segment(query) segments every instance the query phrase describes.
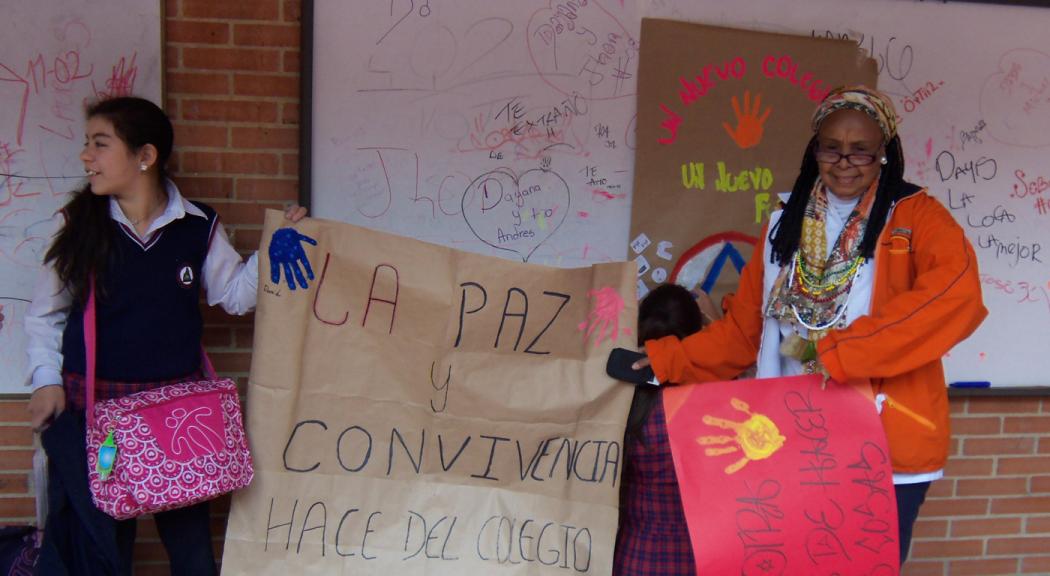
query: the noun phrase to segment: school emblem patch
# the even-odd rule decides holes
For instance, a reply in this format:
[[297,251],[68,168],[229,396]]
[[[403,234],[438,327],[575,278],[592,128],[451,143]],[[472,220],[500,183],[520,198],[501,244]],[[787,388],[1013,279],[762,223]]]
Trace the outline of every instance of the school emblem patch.
[[189,288],[193,285],[195,277],[193,269],[189,264],[183,264],[179,269],[177,279],[180,285],[185,288]]

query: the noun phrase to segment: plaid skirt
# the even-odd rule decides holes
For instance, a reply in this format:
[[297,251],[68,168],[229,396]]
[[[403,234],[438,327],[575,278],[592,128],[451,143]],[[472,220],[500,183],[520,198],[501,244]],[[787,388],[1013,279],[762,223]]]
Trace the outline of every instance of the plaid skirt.
[[[189,381],[201,380],[203,375],[199,371],[179,378],[162,381],[140,382],[123,382],[107,380],[96,378],[95,395],[95,402],[126,396],[131,394],[164,386]],[[63,372],[63,385],[66,396],[66,409],[84,410],[86,403],[86,379],[84,375],[70,372]]]
[[669,442],[662,398],[655,403],[642,429],[639,439],[634,439],[625,448],[625,461],[622,481],[620,523],[616,544],[613,571],[613,576],[692,576],[696,574],[695,563]]

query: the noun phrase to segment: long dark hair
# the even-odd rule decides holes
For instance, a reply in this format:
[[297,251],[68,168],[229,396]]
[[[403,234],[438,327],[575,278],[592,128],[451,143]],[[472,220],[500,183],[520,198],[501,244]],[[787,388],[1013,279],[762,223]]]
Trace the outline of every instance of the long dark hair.
[[[798,177],[794,184],[791,195],[778,221],[768,233],[772,251],[770,261],[782,265],[787,265],[799,246],[806,207],[815,182],[820,175],[815,155],[818,140],[815,134],[806,147]],[[885,144],[887,163],[882,167],[876,192],[864,236],[860,245],[861,256],[871,258],[891,207],[906,189],[904,178],[905,163],[899,136],[895,136]]]
[[[95,195],[88,184],[76,192],[63,208],[65,223],[56,235],[45,256],[45,265],[53,265],[62,285],[67,286],[76,302],[86,302],[89,287],[89,277],[93,271],[100,286],[107,272],[113,254],[116,226],[110,217],[109,197]],[[100,117],[111,123],[116,134],[133,153],[147,144],[153,145],[157,151],[157,174],[161,187],[167,175],[165,165],[172,151],[174,135],[172,125],[166,114],[156,105],[148,100],[135,97],[117,97],[98,102],[86,108],[86,119]]]
[[[698,305],[692,294],[683,287],[675,284],[663,284],[653,289],[639,304],[638,335],[638,342],[640,346],[646,341],[672,335],[682,339],[702,329],[702,316]],[[628,442],[635,438],[641,438],[641,430],[654,405],[660,399],[658,387],[648,386],[638,386],[636,390],[627,422],[625,438]]]

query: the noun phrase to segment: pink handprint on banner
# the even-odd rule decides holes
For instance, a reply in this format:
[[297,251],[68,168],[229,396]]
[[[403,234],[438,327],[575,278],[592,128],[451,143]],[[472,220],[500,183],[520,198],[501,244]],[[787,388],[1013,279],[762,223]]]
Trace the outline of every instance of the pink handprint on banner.
[[593,334],[595,347],[600,346],[606,339],[615,341],[621,334],[628,335],[632,332],[629,328],[620,329],[620,316],[625,307],[624,301],[618,292],[610,286],[596,290],[589,290],[588,296],[594,304],[588,315],[588,319],[578,325],[578,329],[585,332],[585,340],[589,340]]

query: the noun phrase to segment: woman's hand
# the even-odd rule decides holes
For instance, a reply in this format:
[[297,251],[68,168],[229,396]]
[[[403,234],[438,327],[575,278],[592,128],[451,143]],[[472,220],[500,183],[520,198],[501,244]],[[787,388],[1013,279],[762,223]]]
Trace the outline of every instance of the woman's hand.
[[31,418],[31,424],[33,429],[38,432],[43,430],[53,418],[57,417],[65,408],[65,393],[62,385],[48,385],[35,390],[29,402],[28,408]]
[[285,218],[294,223],[298,222],[307,215],[307,208],[297,205],[292,205],[285,210]]

